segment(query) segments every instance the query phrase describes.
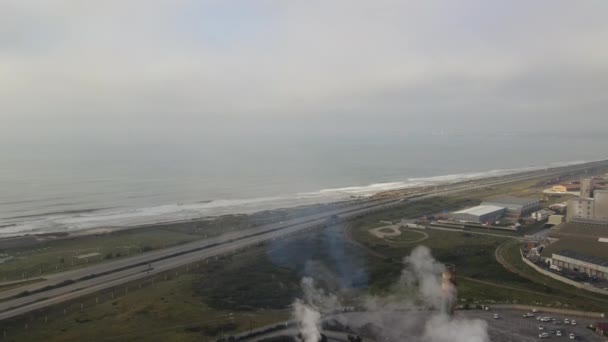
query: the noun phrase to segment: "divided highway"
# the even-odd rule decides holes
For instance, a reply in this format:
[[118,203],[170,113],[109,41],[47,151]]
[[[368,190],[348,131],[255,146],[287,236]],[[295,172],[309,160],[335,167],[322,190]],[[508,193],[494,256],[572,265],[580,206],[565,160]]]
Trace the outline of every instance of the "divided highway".
[[341,219],[348,219],[401,204],[405,201],[413,202],[435,196],[452,194],[490,186],[543,177],[551,177],[584,170],[598,166],[607,166],[607,161],[536,171],[474,181],[470,183],[459,183],[443,186],[432,192],[425,194],[415,194],[399,199],[369,200],[347,207],[247,230],[229,233],[216,237],[165,249],[146,253],[81,269],[49,275],[43,281],[0,292],[0,300],[4,300],[0,305],[0,320],[17,316],[36,310],[143,278],[212,257],[228,253],[270,240],[279,238],[323,225],[329,218],[337,216]]

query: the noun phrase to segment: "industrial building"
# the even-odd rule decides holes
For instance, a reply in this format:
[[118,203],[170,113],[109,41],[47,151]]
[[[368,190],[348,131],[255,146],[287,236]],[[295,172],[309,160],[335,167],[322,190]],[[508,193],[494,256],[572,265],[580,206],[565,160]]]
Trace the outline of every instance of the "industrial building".
[[600,220],[604,221],[608,221],[608,190],[594,190],[594,203],[595,201],[594,210],[594,218]]
[[578,222],[597,223],[603,223],[608,222],[608,190],[602,190],[596,189],[594,179],[584,179],[581,184],[581,195],[579,198],[569,199],[567,206],[567,221],[570,222],[574,221]]
[[473,207],[452,213],[451,218],[457,221],[470,222],[481,223],[494,222],[502,216],[506,208],[497,206],[489,205],[481,205],[479,206]]
[[583,179],[581,183],[581,187],[580,196],[586,198],[593,198],[594,188],[594,179],[590,178],[586,178],[588,179]]
[[556,203],[549,206],[549,209],[557,213],[558,213],[562,214],[566,212],[567,208],[567,202],[562,202],[564,203]]
[[592,220],[594,217],[594,212],[595,202],[593,198],[586,198],[580,197],[578,198],[574,198],[568,201],[567,213],[567,217],[569,222],[575,219]]
[[487,200],[480,205],[485,206],[495,206],[505,208],[504,214],[505,218],[516,221],[533,212],[542,208],[538,199],[527,198],[509,197],[501,197]]
[[531,216],[534,219],[540,222],[541,221],[547,220],[550,216],[555,214],[555,212],[545,209],[543,209],[532,213]]
[[554,226],[562,224],[565,220],[565,217],[562,215],[553,215],[549,216],[547,224],[549,225],[553,225]]
[[601,258],[587,255],[570,250],[562,250],[562,251],[552,253],[551,264],[563,269],[584,273],[592,277],[594,276],[599,278],[608,279],[608,259]]

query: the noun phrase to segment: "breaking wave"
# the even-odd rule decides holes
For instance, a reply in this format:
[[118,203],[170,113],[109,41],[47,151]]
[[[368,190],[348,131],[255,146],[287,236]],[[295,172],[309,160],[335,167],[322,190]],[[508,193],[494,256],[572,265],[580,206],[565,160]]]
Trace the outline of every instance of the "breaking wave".
[[28,217],[15,217],[0,220],[0,237],[7,237],[28,234],[36,234],[81,231],[89,229],[113,227],[127,227],[190,220],[229,214],[246,214],[264,210],[268,210],[323,203],[329,203],[356,197],[366,197],[385,191],[408,188],[425,185],[444,184],[504,175],[553,167],[565,166],[585,163],[585,160],[565,163],[556,163],[544,166],[531,166],[522,168],[495,170],[421,178],[411,178],[404,181],[377,183],[361,186],[356,186],[322,189],[317,191],[299,193],[291,195],[263,197],[243,199],[203,201],[194,203],[179,203],[131,209],[119,208],[73,211],[35,215]]

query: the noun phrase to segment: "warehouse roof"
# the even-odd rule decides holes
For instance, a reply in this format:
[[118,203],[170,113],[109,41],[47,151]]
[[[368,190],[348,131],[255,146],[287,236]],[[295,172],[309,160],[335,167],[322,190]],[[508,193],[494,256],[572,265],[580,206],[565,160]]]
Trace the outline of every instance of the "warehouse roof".
[[481,205],[491,205],[502,206],[510,208],[522,208],[525,206],[538,203],[539,201],[538,199],[530,198],[508,197],[502,197],[498,198],[494,198],[488,199]]
[[491,205],[479,205],[481,206],[477,206],[465,209],[460,211],[454,212],[454,214],[469,214],[479,216],[487,214],[493,213],[504,210],[504,207],[502,207]]
[[553,252],[555,254],[570,258],[585,262],[592,264],[608,267],[608,259],[592,256],[577,252],[570,250],[562,250],[558,252]]

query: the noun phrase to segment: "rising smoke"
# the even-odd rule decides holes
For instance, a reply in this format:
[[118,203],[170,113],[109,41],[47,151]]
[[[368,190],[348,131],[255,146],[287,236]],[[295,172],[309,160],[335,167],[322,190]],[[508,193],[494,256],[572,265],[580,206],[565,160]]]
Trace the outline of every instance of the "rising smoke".
[[303,293],[303,299],[297,299],[293,305],[293,316],[297,323],[302,342],[318,342],[321,337],[320,329],[321,325],[321,314],[327,314],[336,308],[340,306],[337,297],[332,294],[327,294],[323,289],[315,287],[314,280],[309,277],[304,277],[301,282]]
[[[450,317],[445,310],[446,302],[450,303],[455,300],[455,289],[442,287],[441,274],[445,269],[444,265],[436,261],[428,248],[419,245],[403,260],[404,266],[399,282],[395,284],[393,294],[386,297],[367,296],[360,302],[362,311],[331,316],[342,324],[374,336],[377,340],[388,341],[441,342],[490,342],[486,321]],[[315,287],[312,278],[303,278],[302,285],[304,296],[294,302],[294,317],[297,322],[303,342],[319,342],[322,317],[341,308],[338,298]]]

